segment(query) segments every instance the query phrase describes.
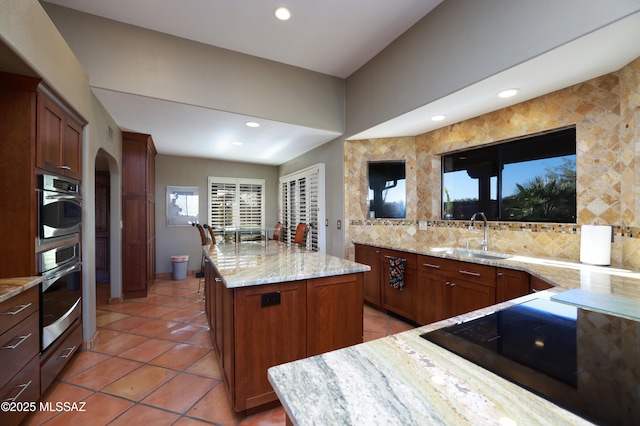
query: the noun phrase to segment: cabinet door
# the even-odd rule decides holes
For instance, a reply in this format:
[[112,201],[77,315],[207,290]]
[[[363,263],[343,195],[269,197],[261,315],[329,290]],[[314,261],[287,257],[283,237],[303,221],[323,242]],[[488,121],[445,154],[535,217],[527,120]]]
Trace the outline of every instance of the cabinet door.
[[61,172],[60,166],[62,139],[63,141],[63,132],[64,112],[61,107],[45,94],[38,93],[38,117],[36,157],[36,166],[42,169],[48,170],[57,173]]
[[356,244],[355,247],[355,261],[359,263],[368,265],[371,267],[371,271],[364,272],[363,283],[363,296],[365,301],[376,306],[381,306],[381,291],[379,265],[379,254],[380,250],[378,248],[364,245]]
[[[289,283],[255,286],[234,289],[236,353],[235,360],[235,397],[234,410],[240,411],[277,400],[277,397],[268,380],[267,369],[272,366],[306,357],[306,332],[307,328],[306,313],[306,281],[297,281]],[[223,352],[227,350],[225,340]]]
[[496,294],[496,302],[501,302],[519,297],[529,293],[529,274],[523,271],[519,271],[505,268],[498,268],[497,271]]
[[492,305],[496,303],[495,287],[485,285],[461,280],[457,280],[449,282],[448,287],[451,293],[450,298],[451,302],[450,309],[450,316],[455,316]]
[[[403,252],[395,252],[387,250],[380,250],[380,280],[382,291],[382,306],[412,321],[416,321],[417,303],[417,285],[418,279],[416,265],[416,255]],[[390,275],[390,265],[389,256],[396,257],[400,257],[405,259],[404,283],[402,290],[391,287],[389,283]]]
[[363,342],[363,322],[362,273],[357,274],[343,275],[308,280],[307,291],[307,351],[306,356],[312,356]]
[[450,295],[449,288],[450,282],[444,277],[431,271],[421,268],[419,272],[418,281],[417,310],[417,323],[423,325],[439,321],[450,316]]
[[82,178],[82,126],[74,121],[67,117],[64,123],[63,136],[61,146],[60,168],[65,176],[79,180],[83,179]]
[[537,277],[532,275],[531,277],[530,275],[530,292],[532,293],[548,289],[553,287],[554,286],[545,281]]

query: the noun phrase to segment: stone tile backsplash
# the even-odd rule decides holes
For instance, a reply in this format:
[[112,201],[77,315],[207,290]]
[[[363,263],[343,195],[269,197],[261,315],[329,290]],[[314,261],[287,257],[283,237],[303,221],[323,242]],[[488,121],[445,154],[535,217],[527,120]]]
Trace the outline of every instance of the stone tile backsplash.
[[[569,126],[576,126],[577,150],[577,224],[549,224],[494,222],[489,223],[490,250],[579,261],[580,225],[593,223],[612,225],[614,229],[614,241],[612,247],[612,263],[640,270],[640,112],[640,57],[620,70],[516,105],[413,137],[346,141],[344,162],[345,176],[346,256],[353,260],[353,240],[382,241],[400,247],[409,240],[427,246],[450,245],[464,246],[467,240],[472,247],[482,239],[481,229],[469,230],[466,221],[444,221],[440,219],[441,180],[440,155],[452,151],[520,137],[526,135]],[[367,220],[367,161],[407,160],[407,220]]]

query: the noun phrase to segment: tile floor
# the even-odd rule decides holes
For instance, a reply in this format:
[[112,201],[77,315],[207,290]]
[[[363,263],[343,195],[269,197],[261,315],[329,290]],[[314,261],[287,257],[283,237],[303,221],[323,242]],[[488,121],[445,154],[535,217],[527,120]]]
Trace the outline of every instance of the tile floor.
[[[246,417],[232,411],[223,386],[216,356],[213,350],[204,310],[201,292],[197,293],[198,281],[195,277],[184,280],[158,279],[150,290],[149,297],[127,300],[123,303],[108,304],[109,284],[98,282],[97,309],[98,342],[92,350],[78,353],[59,375],[41,400],[66,403],[85,402],[84,412],[62,412],[40,411],[26,418],[22,425],[127,425],[173,425],[180,426],[214,424],[219,425],[285,425],[285,411],[280,407]],[[368,341],[412,328],[412,326],[365,305],[364,322],[364,340]]]

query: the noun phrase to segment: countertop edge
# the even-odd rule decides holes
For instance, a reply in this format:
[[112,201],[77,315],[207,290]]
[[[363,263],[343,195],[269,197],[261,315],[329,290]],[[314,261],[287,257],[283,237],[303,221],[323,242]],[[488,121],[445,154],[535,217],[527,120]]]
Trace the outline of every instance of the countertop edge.
[[32,277],[0,278],[0,303],[10,299],[15,296],[30,289],[35,286],[41,283],[44,279],[42,276],[30,276]]

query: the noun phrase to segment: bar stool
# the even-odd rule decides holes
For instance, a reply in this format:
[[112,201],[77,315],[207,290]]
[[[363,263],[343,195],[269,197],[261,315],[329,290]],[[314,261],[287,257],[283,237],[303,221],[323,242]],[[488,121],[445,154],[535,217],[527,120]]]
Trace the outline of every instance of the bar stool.
[[305,246],[308,231],[309,227],[306,223],[299,223],[296,228],[296,231],[294,239],[294,244],[302,246]]
[[278,241],[280,241],[281,237],[281,229],[282,225],[281,222],[277,222],[275,226],[275,230],[274,230],[272,239]]

